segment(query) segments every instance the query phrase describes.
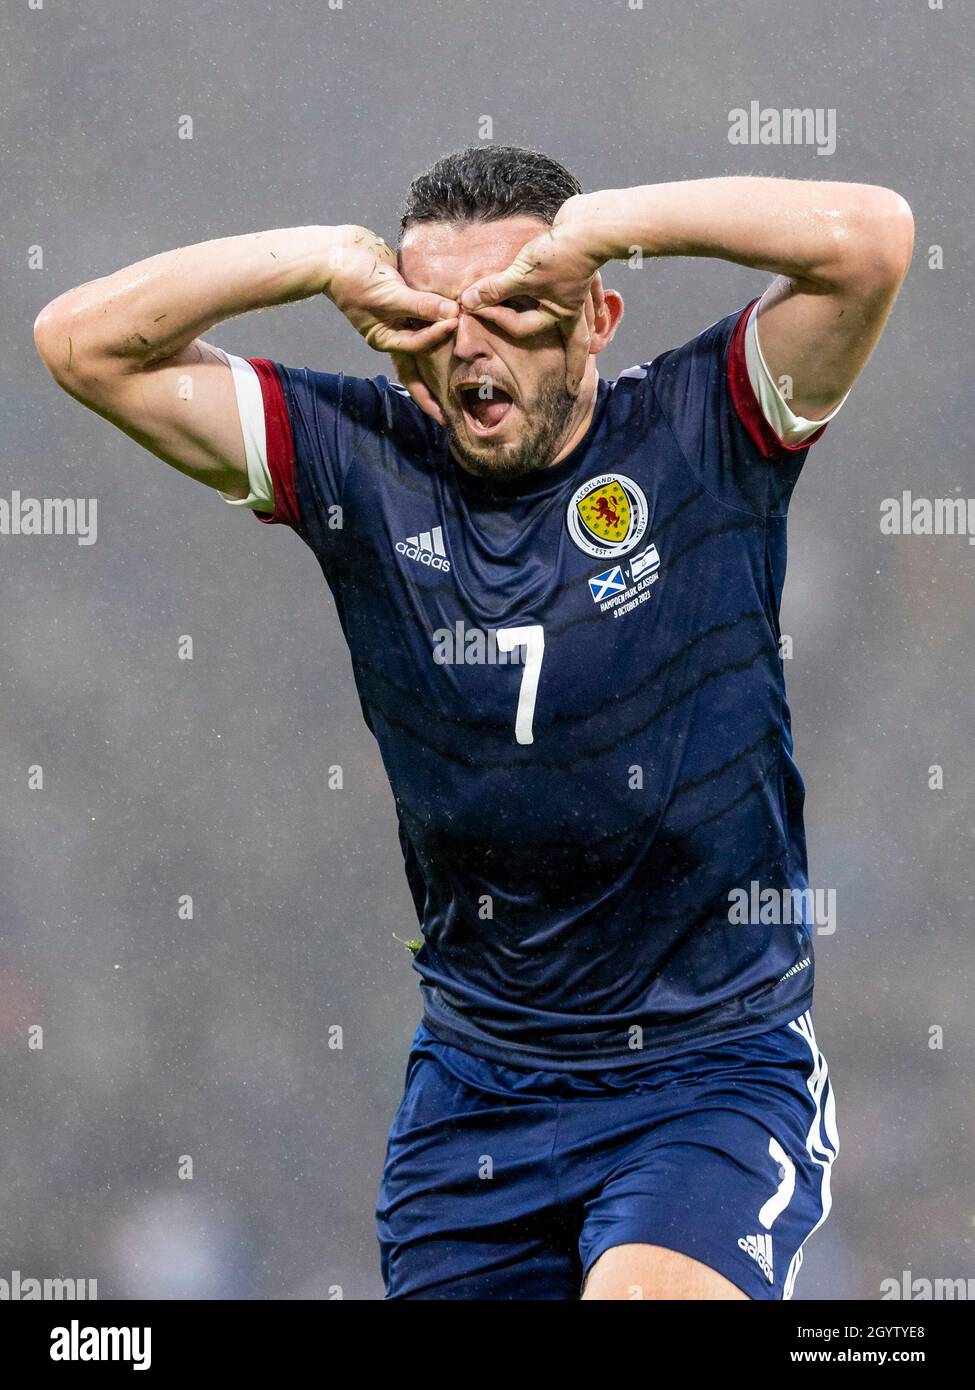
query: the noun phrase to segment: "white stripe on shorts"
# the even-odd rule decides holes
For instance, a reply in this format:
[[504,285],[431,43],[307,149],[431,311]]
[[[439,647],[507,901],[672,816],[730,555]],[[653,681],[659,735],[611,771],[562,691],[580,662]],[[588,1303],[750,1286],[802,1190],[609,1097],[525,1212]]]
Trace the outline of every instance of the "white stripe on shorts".
[[821,1191],[822,1214],[816,1224],[807,1235],[791,1261],[784,1285],[783,1299],[792,1299],[796,1278],[802,1266],[802,1247],[809,1238],[825,1221],[831,1208],[832,1197],[830,1188],[831,1166],[839,1150],[839,1139],[836,1125],[835,1106],[826,1060],[817,1048],[811,1015],[808,1011],[788,1025],[804,1039],[809,1047],[812,1059],[812,1070],[806,1084],[814,1103],[814,1116],[807,1135],[806,1147],[812,1161],[822,1168]]

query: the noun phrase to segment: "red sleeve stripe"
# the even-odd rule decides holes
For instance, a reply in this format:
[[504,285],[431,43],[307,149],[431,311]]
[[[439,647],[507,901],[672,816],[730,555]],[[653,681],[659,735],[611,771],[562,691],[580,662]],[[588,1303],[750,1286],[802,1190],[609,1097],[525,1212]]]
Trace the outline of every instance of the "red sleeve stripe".
[[735,329],[730,345],[728,360],[728,384],[730,397],[738,418],[763,457],[774,458],[808,448],[822,436],[826,424],[801,443],[790,445],[781,441],[765,418],[749,377],[745,352],[745,335],[748,319],[757,298],[743,310]]
[[300,526],[301,516],[296,490],[294,448],[291,424],[282,384],[273,363],[265,359],[248,359],[258,376],[262,393],[264,411],[267,461],[274,492],[275,508],[273,514],[254,512],[261,522],[287,524],[296,529]]

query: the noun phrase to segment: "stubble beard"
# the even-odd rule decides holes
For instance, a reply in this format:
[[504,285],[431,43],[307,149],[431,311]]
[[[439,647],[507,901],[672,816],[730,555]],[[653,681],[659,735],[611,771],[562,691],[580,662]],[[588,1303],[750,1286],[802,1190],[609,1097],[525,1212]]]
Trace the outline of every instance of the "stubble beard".
[[481,478],[514,479],[547,467],[555,458],[568,434],[576,401],[566,390],[564,376],[560,373],[539,386],[532,408],[526,414],[532,426],[522,439],[508,444],[487,444],[475,449],[462,437],[457,426],[456,407],[445,413],[445,430],[452,453],[467,471]]

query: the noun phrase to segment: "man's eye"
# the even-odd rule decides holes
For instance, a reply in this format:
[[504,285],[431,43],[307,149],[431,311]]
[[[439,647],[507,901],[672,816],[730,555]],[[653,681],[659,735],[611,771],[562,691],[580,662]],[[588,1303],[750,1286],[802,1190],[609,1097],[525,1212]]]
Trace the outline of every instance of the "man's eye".
[[407,331],[418,331],[429,326],[424,320],[417,318],[410,317],[402,320],[402,328]]
[[517,296],[507,299],[502,302],[502,307],[509,308],[517,312],[527,312],[533,310],[538,307],[538,300],[528,296]]

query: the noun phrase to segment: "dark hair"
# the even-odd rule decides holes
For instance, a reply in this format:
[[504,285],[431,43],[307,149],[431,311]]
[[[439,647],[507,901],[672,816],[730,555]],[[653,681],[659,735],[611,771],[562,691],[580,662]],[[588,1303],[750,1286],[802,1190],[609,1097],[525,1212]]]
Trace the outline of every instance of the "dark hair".
[[456,222],[489,221],[520,215],[534,215],[551,224],[563,202],[582,191],[579,181],[554,159],[538,151],[505,145],[478,145],[443,157],[411,182],[401,223],[401,232],[414,223],[434,221]]

